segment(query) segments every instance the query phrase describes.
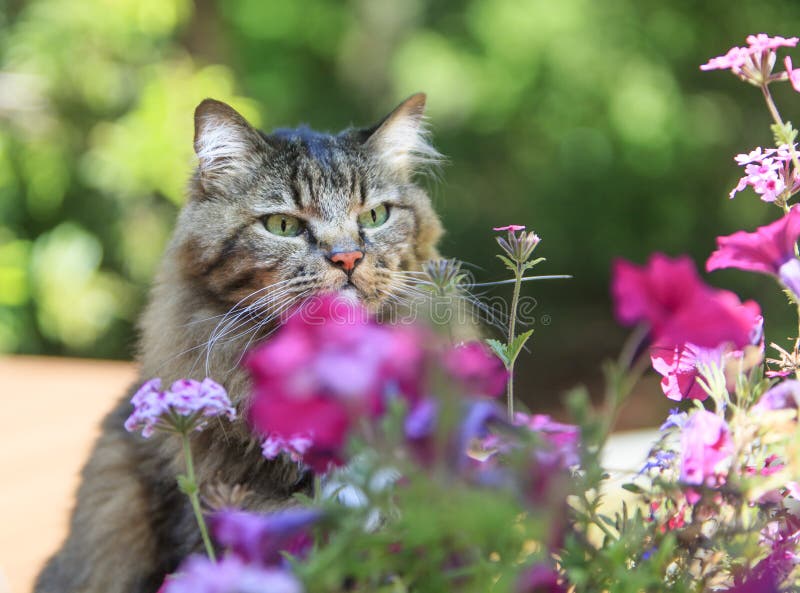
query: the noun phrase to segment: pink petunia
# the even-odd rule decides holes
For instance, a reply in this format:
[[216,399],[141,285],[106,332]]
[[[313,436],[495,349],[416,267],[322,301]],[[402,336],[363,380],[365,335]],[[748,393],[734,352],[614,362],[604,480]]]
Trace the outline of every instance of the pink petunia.
[[733,442],[727,424],[724,419],[711,412],[704,410],[699,410],[690,416],[684,425],[681,432],[681,457],[680,480],[686,484],[715,486],[719,484],[718,476],[721,470],[721,465],[731,457],[734,447]]
[[710,353],[692,344],[685,344],[680,346],[668,347],[652,347],[651,352],[652,368],[662,376],[661,384],[662,390],[668,398],[677,401],[689,399],[705,400],[708,395],[699,382],[700,373],[698,363],[711,357]]
[[424,361],[421,336],[413,328],[378,325],[360,306],[331,296],[325,296],[308,303],[290,318],[273,338],[249,354],[244,363],[253,377],[254,395],[248,419],[257,432],[267,437],[264,444],[264,455],[271,457],[282,451],[323,472],[329,465],[342,463],[343,448],[350,430],[362,417],[374,418],[382,414],[388,397],[403,397],[413,405],[421,396]]
[[760,318],[760,308],[752,301],[743,303],[731,292],[714,289],[702,282],[692,261],[686,256],[673,259],[656,252],[644,267],[622,260],[614,261],[612,272],[612,294],[617,318],[626,326],[644,322],[651,327],[653,342],[668,348],[690,343],[703,348],[715,348],[724,343],[731,343],[738,349],[752,342],[753,330]]
[[661,388],[670,400],[705,399],[708,395],[697,380],[700,373],[699,364],[703,363],[713,366],[732,356],[740,356],[743,347],[761,342],[763,321],[758,305],[751,301],[742,303],[734,293],[714,289],[702,282],[693,263],[686,257],[673,259],[655,253],[644,267],[621,260],[615,261],[612,272],[612,290],[617,318],[626,326],[645,322],[651,329],[651,358],[654,369],[662,376]]
[[727,268],[733,268],[773,275],[779,278],[783,284],[796,295],[800,295],[800,263],[795,254],[795,246],[800,235],[800,208],[795,207],[780,219],[768,225],[760,227],[753,233],[740,231],[731,235],[717,238],[718,249],[712,253],[707,262],[706,269],[710,271]]

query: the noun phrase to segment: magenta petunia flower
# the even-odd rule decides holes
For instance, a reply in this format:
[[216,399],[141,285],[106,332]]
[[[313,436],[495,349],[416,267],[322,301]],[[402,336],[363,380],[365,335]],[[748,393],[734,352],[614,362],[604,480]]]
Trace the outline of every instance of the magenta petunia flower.
[[191,556],[185,561],[174,575],[168,577],[162,588],[164,593],[300,593],[305,591],[299,580],[287,571],[247,564],[235,556],[224,557],[216,563],[204,556]]
[[161,390],[161,380],[157,378],[145,382],[131,399],[134,409],[125,423],[125,429],[131,432],[141,429],[144,437],[149,438],[155,430],[181,433],[193,430],[201,430],[207,423],[207,418],[224,416],[231,420],[235,419],[236,413],[224,388],[209,378],[205,378],[202,382],[190,379],[182,379],[173,383],[169,390]]
[[310,530],[323,516],[323,512],[317,509],[292,508],[269,514],[259,514],[235,510],[227,510],[216,513],[210,518],[210,528],[216,543],[246,562],[261,565],[279,565],[283,560],[282,552],[287,552],[294,556],[300,556],[307,552],[311,543]]
[[796,295],[800,295],[800,263],[795,254],[795,246],[800,235],[800,208],[795,207],[780,219],[751,233],[740,231],[728,236],[717,238],[718,249],[710,255],[706,265],[708,271],[729,268],[735,268],[773,275],[779,278],[784,285]]
[[727,424],[724,419],[711,412],[704,410],[699,410],[690,416],[684,425],[681,432],[681,457],[680,480],[686,484],[715,486],[719,484],[718,477],[720,470],[720,465],[731,457],[734,447]]
[[701,281],[691,260],[685,257],[671,259],[661,254],[653,254],[646,266],[641,267],[622,260],[615,261],[612,273],[612,290],[617,318],[624,324],[645,323],[651,327],[651,358],[654,369],[663,376],[661,388],[670,399],[705,399],[707,394],[697,381],[699,374],[698,363],[714,364],[718,365],[732,356],[741,356],[741,351],[745,346],[761,343],[763,322],[758,305],[751,301],[743,303],[731,292],[711,288]]
[[508,379],[508,372],[502,362],[489,348],[479,341],[472,341],[457,346],[446,351],[443,356],[443,364],[449,375],[456,379],[469,391],[469,395],[480,395],[496,397],[503,393]]
[[523,231],[526,227],[523,225],[506,225],[508,226],[497,227],[493,227],[493,230],[499,232],[506,231],[510,232]]
[[672,259],[662,254],[655,253],[644,267],[622,260],[614,261],[612,272],[612,293],[617,318],[626,326],[644,322],[651,327],[653,342],[670,349],[690,343],[703,348],[715,348],[725,343],[732,343],[737,349],[753,342],[753,333],[760,320],[760,308],[752,301],[743,303],[731,292],[711,288],[702,282],[693,263],[687,256]]
[[267,437],[265,452],[269,457],[283,444],[317,471],[324,471],[330,463],[339,463],[347,435],[355,421],[363,417],[376,417],[382,414],[388,397],[403,397],[413,404],[421,396],[424,365],[422,337],[414,328],[379,325],[358,305],[330,296],[311,300],[290,318],[273,338],[249,354],[245,362],[254,382],[254,395],[248,418],[256,431]]

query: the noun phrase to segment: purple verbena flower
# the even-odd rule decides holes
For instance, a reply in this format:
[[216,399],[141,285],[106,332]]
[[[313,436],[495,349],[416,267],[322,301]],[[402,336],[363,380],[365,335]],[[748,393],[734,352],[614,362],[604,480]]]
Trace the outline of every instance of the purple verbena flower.
[[759,147],[747,154],[740,154],[733,158],[739,166],[745,166],[745,174],[739,181],[736,187],[730,192],[729,197],[734,198],[736,194],[749,186],[759,195],[762,201],[769,202],[774,202],[785,194],[790,196],[800,190],[800,178],[793,166],[792,147],[785,144],[778,148],[763,149]]
[[733,47],[725,55],[712,58],[705,64],[700,66],[700,70],[729,70],[744,81],[757,86],[764,84],[777,78],[771,76],[776,60],[776,50],[781,47],[795,47],[798,42],[798,37],[786,38],[778,36],[772,37],[761,33],[756,35],[749,35],[747,39],[748,47]]
[[155,378],[145,382],[131,399],[134,409],[125,423],[125,429],[131,432],[141,429],[144,437],[149,438],[155,430],[184,433],[193,430],[201,430],[206,424],[208,418],[224,416],[231,420],[235,419],[236,413],[223,387],[209,378],[205,378],[202,382],[190,379],[182,379],[173,383],[169,390],[161,390],[161,379]]
[[203,556],[191,556],[181,566],[177,572],[166,580],[160,591],[164,593],[302,593],[304,589],[298,579],[287,571],[248,564],[234,556],[225,557],[216,563]]
[[288,438],[276,435],[268,435],[262,443],[262,453],[264,457],[271,460],[277,458],[280,454],[285,453],[295,462],[302,462],[303,456],[309,450],[313,443],[313,441],[310,436],[298,435],[294,435]]

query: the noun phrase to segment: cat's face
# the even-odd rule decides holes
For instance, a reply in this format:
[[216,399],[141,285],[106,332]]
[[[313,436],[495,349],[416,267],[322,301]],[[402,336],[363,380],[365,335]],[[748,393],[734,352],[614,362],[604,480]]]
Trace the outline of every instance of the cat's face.
[[243,304],[258,306],[262,314],[271,316],[315,294],[340,291],[354,296],[374,310],[407,294],[411,278],[406,272],[419,269],[423,261],[436,257],[435,244],[442,230],[427,195],[411,181],[415,168],[437,158],[437,153],[425,142],[422,118],[425,96],[415,94],[372,130],[349,130],[336,135],[319,134],[306,129],[280,130],[268,135],[255,131],[235,110],[218,101],[204,100],[195,113],[195,147],[200,162],[192,183],[190,200],[177,223],[176,240],[181,271],[191,282],[224,309]]

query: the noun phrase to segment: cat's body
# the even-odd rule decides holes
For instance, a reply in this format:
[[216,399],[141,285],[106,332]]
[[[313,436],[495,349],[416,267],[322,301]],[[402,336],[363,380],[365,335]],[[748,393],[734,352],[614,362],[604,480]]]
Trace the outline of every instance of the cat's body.
[[[213,378],[224,385],[243,417],[249,385],[239,363],[246,347],[266,337],[284,311],[313,294],[345,290],[376,311],[402,293],[410,278],[402,272],[418,270],[423,262],[435,257],[440,225],[427,196],[412,180],[415,167],[437,156],[424,139],[421,123],[425,95],[412,96],[372,130],[349,130],[333,137],[302,129],[265,135],[255,130],[227,105],[206,99],[195,112],[195,147],[200,162],[191,184],[189,201],[181,214],[142,321],[139,354],[142,382],[157,376],[167,385],[178,378]],[[153,593],[186,555],[199,548],[200,540],[186,497],[178,491],[174,476],[183,471],[178,439],[157,434],[150,439],[126,432],[122,425],[131,411],[129,392],[105,419],[102,433],[85,468],[67,540],[38,577],[35,593]],[[310,491],[310,477],[288,460],[267,461],[243,420],[230,424],[220,421],[194,436],[193,447],[201,489],[239,487],[248,494],[238,503],[253,510],[284,506],[294,493]]]

